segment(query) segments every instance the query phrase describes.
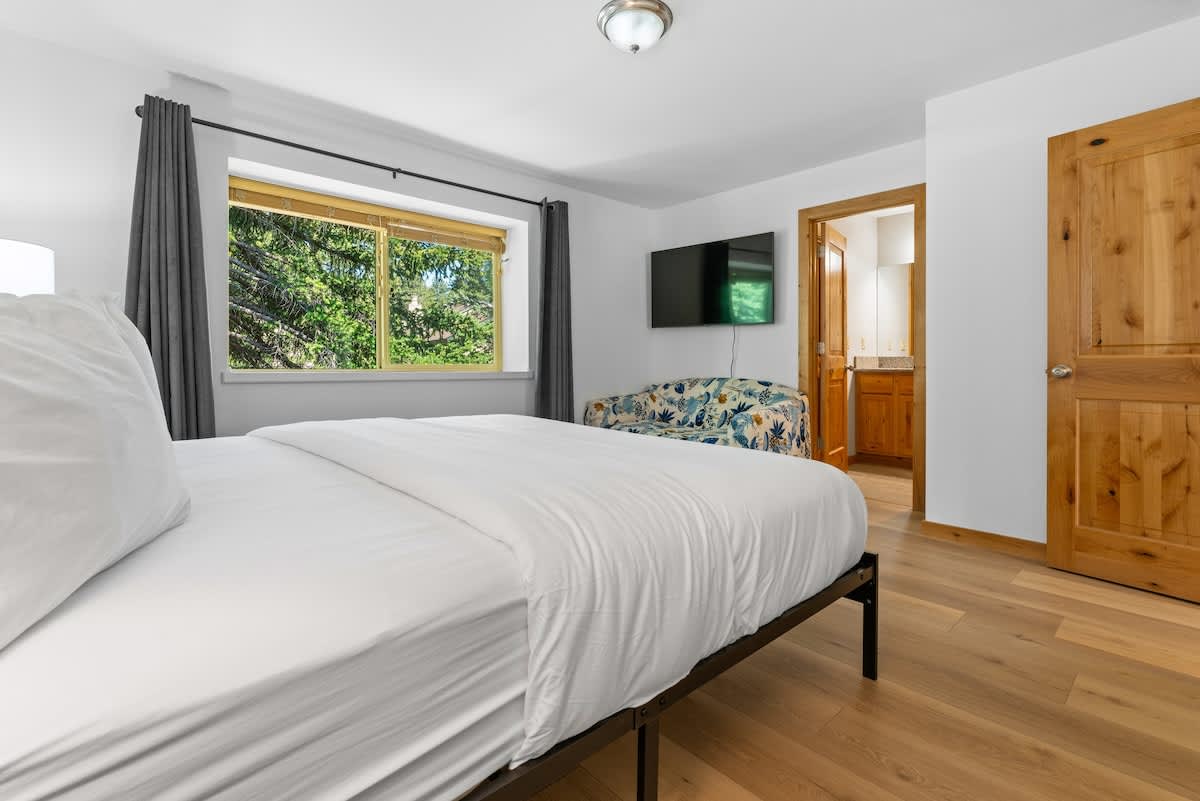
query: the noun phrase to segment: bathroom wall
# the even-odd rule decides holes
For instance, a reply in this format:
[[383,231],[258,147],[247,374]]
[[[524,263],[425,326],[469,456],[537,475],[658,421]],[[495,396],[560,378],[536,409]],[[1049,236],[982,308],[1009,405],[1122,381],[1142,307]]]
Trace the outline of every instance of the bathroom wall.
[[[911,212],[886,216],[870,213],[834,220],[828,224],[845,237],[847,360],[851,365],[856,356],[909,355],[908,309],[909,305],[909,278],[914,250],[914,216]],[[854,395],[855,374],[848,374],[849,454],[856,454],[854,444],[856,435]]]
[[830,222],[830,226],[846,237],[845,269],[846,273],[847,359],[851,360],[858,355],[873,355],[876,329],[876,284],[875,275],[877,260],[877,229],[876,220],[868,215],[858,215]]

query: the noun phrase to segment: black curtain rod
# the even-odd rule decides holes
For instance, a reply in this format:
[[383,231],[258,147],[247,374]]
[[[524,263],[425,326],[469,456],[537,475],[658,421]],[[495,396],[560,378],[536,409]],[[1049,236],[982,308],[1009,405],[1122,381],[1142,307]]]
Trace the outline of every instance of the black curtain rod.
[[[545,206],[545,201],[536,201],[467,184],[423,174],[362,159],[259,133],[197,118],[192,118],[193,124],[253,138],[288,147],[389,172],[394,179],[399,175],[437,183],[470,191],[540,207]],[[140,118],[143,114],[143,106],[137,105],[134,113]]]

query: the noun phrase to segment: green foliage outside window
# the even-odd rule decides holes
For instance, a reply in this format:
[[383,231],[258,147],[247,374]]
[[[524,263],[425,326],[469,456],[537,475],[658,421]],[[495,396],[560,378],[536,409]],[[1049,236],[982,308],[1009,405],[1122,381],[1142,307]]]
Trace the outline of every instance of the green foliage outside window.
[[434,244],[393,237],[389,239],[390,298],[389,303],[389,356],[392,364],[437,365],[485,365],[494,363],[495,326],[493,302],[493,254],[489,252]]
[[231,367],[262,369],[366,369],[376,367],[376,298],[375,287],[376,235],[373,230],[230,205],[229,212],[229,346]]
[[377,243],[384,231],[234,205],[229,206],[229,366],[246,369],[370,369],[378,367],[377,339],[384,335],[389,366],[489,366],[496,363],[493,258],[492,252],[387,237],[388,323],[384,331],[377,313]]

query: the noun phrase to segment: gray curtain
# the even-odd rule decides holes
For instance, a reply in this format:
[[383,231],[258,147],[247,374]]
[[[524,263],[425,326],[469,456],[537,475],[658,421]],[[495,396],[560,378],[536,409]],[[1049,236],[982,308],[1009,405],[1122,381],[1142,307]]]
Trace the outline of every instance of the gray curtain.
[[125,304],[125,311],[147,340],[155,367],[169,430],[175,440],[213,437],[215,432],[206,290],[196,163],[190,107],[147,95],[144,102],[131,230]]
[[536,382],[535,412],[538,417],[570,422],[575,418],[573,387],[573,376],[568,206],[565,201],[546,202],[542,209],[543,257],[540,350]]

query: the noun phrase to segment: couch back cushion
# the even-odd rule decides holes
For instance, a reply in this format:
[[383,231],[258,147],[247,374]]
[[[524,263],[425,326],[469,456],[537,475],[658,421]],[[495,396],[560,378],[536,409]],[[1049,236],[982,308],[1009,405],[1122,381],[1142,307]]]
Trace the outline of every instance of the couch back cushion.
[[710,379],[680,379],[675,381],[649,386],[646,390],[654,400],[656,421],[676,427],[699,427],[704,425],[705,416],[704,409],[708,394],[707,383]]
[[801,403],[801,396],[798,391],[780,384],[756,380],[714,377],[682,379],[648,387],[648,391],[656,396],[659,408],[655,420],[679,427],[711,428],[727,425],[733,415],[755,406],[772,404],[788,400]]

